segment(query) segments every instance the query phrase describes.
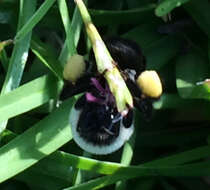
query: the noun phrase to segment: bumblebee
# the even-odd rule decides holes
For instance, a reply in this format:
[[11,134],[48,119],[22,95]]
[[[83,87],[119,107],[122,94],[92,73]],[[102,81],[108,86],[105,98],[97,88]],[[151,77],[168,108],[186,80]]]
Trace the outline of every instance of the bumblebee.
[[[114,97],[110,91],[108,85],[102,75],[99,75],[96,70],[96,65],[93,53],[90,53],[89,62],[81,61],[81,57],[74,65],[75,60],[75,56],[69,61],[74,67],[65,66],[65,68],[71,69],[72,76],[64,75],[65,79],[73,78],[72,83],[75,83],[75,88],[71,88],[70,96],[81,92],[85,92],[76,102],[70,114],[70,122],[73,138],[80,147],[86,151],[95,154],[109,154],[119,149],[130,137],[134,131],[133,120],[133,111],[131,108],[126,116],[122,116],[117,110]],[[152,99],[157,98],[162,94],[162,86],[159,77],[155,71],[146,71],[146,62],[140,47],[133,41],[117,37],[105,39],[105,43],[110,53],[122,75],[133,97],[135,107],[141,111],[146,118],[150,117],[152,110]],[[64,72],[66,75],[66,72],[64,68]]]

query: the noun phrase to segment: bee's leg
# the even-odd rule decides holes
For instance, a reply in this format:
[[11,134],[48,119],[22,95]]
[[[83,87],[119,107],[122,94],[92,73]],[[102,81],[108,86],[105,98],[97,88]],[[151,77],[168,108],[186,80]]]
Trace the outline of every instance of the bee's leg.
[[91,88],[91,79],[92,75],[86,75],[84,76],[78,80],[75,84],[69,83],[71,82],[66,82],[66,83],[62,91],[60,96],[60,100],[64,100],[77,94],[87,91]]
[[84,107],[86,103],[86,98],[85,94],[83,95],[79,98],[75,104],[75,109],[80,109]]
[[132,125],[133,121],[133,110],[129,110],[128,114],[124,117],[123,118],[123,124],[125,128],[128,128]]
[[134,101],[134,105],[143,115],[146,120],[150,120],[152,116],[152,114],[153,108],[151,99],[147,98],[136,98],[135,96]]

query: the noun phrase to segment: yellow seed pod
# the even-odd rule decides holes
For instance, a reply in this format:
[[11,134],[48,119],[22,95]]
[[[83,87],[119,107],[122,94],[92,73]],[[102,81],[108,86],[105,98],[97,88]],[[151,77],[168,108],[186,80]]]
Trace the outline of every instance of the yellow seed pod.
[[162,93],[162,85],[159,77],[156,71],[144,71],[138,76],[137,80],[137,84],[140,88],[141,89],[143,94],[149,97],[154,98],[158,98]]
[[71,56],[68,60],[64,67],[63,74],[64,79],[65,79],[73,83],[75,83],[84,73],[86,68],[84,58],[83,56],[76,54],[72,56]]

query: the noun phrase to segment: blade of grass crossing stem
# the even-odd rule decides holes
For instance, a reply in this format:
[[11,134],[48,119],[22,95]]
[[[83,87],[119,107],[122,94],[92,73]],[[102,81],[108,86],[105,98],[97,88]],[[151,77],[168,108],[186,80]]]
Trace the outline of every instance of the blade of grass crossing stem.
[[[72,184],[75,185],[81,184],[84,180],[84,176],[86,171],[76,168],[75,170],[74,168],[74,175]],[[83,157],[90,158],[91,156],[91,154],[87,152],[83,151]]]
[[[126,142],[123,148],[123,151],[121,159],[121,164],[126,165],[126,166],[130,165],[131,161],[132,161],[133,153],[133,149],[135,141],[136,134],[134,132],[134,136],[133,134],[131,138],[128,142]],[[126,181],[120,181],[116,183],[115,190],[122,190],[126,189]]]
[[[0,94],[4,94],[18,87],[20,83],[25,65],[28,55],[29,45],[30,47],[31,32],[30,32],[20,41],[16,43],[13,49],[11,58],[9,62],[9,65],[5,80]],[[20,3],[20,10],[19,15],[18,28],[21,28],[33,14],[35,10],[36,4],[36,0],[26,1],[28,0],[21,0]],[[3,121],[0,125],[0,133],[6,128],[7,122],[8,121]]]
[[[110,175],[115,173],[119,170],[121,170],[121,174],[125,174],[129,172],[133,173],[135,169],[140,170],[145,167],[146,168],[151,168],[151,166],[154,170],[156,166],[161,167],[165,167],[166,165],[170,167],[174,167],[178,165],[184,164],[202,159],[210,156],[209,150],[209,146],[203,146],[205,147],[200,147],[192,150],[183,152],[176,155],[171,156],[163,158],[146,163],[140,165],[135,167],[131,166],[132,167],[126,167],[125,165],[117,163],[100,161],[84,157],[74,155],[60,151],[57,151],[45,159],[44,159],[34,166],[38,170],[42,169],[57,176],[63,176],[64,180],[68,179],[72,172],[69,168],[71,167],[94,172],[101,174]],[[58,172],[51,172],[56,171]]]
[[[15,37],[15,42],[19,41],[20,40],[25,37],[25,35],[31,31],[34,27],[45,15],[51,7],[54,4],[55,0],[45,0],[43,4],[40,7],[35,13],[21,29],[22,30],[19,30]],[[33,1],[28,1],[29,3]]]
[[[189,162],[198,160],[204,158],[208,157],[210,155],[209,150],[209,146],[205,146],[201,147],[175,155],[152,161],[135,167],[131,166],[132,167],[127,167],[124,165],[116,163],[100,161],[84,157],[78,156],[73,155],[65,152],[57,151],[51,155],[34,166],[33,169],[38,171],[42,170],[46,172],[50,172],[54,177],[62,176],[62,180],[63,179],[68,181],[70,175],[72,175],[72,171],[68,169],[71,167],[91,171],[102,174],[116,174],[116,172],[121,170],[120,174],[125,175],[130,172],[131,173],[135,173],[138,169],[138,171],[146,169],[150,173],[149,175],[157,175],[156,168],[157,170],[163,167],[168,168],[170,170],[174,170],[176,176],[176,170],[182,168],[176,168],[176,165],[181,164],[189,163]],[[185,165],[189,168],[191,167],[195,171],[194,165],[193,164],[189,165]],[[9,140],[3,139],[5,142]],[[196,168],[197,166],[199,164],[195,164]],[[139,174],[143,176],[146,174]],[[189,170],[187,175],[189,175]],[[202,165],[202,163],[198,163],[200,164]],[[179,171],[178,174],[179,176]],[[172,175],[174,174],[169,174]],[[191,174],[194,175],[196,174]],[[167,163],[167,167],[166,166]]]
[[67,190],[72,190],[99,189],[112,184],[120,180],[126,180],[138,177],[159,176],[180,177],[193,177],[204,176],[208,175],[210,167],[209,165],[209,161],[205,161],[207,162],[196,164],[191,164],[184,166],[171,166],[173,167],[168,166],[144,167],[135,167],[139,169],[140,170],[134,170],[130,167],[126,168],[126,169],[130,168],[130,172],[129,170],[122,172],[122,170],[119,170],[112,175],[96,178],[98,179],[91,180],[82,184],[75,186],[67,188],[64,189]]
[[[71,99],[66,101],[56,110],[22,134],[17,137],[1,148],[0,149],[0,169],[1,167],[0,183],[10,178],[36,163],[41,159],[47,156],[66,143],[72,138],[71,131],[69,125],[69,113],[73,104],[74,100],[72,97]],[[10,170],[4,166],[10,166]]]

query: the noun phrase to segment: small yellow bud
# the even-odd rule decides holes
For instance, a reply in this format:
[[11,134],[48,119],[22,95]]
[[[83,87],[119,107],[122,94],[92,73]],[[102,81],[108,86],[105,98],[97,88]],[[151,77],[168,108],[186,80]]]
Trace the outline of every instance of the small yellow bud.
[[138,76],[137,80],[137,84],[140,88],[143,94],[149,97],[154,98],[158,98],[162,93],[162,85],[159,77],[156,71],[144,71]]
[[84,74],[86,66],[85,65],[84,57],[80,55],[76,54],[72,56],[71,56],[68,60],[64,67],[63,74],[64,79],[65,79],[73,83],[74,83]]

